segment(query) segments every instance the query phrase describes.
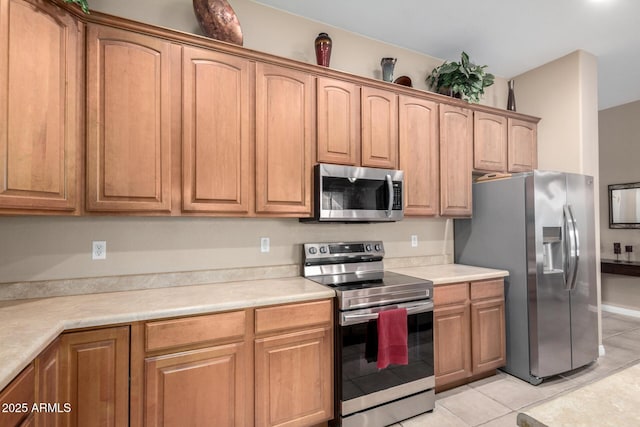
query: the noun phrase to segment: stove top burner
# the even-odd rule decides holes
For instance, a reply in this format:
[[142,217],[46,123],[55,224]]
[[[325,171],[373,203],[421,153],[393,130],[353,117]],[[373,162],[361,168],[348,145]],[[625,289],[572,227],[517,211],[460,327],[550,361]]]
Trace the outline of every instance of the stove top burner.
[[[422,300],[431,298],[433,282],[422,279],[391,272],[384,271],[382,261],[384,249],[381,241],[371,241],[369,242],[323,243],[305,244],[304,269],[304,277],[330,287],[336,290],[339,310],[346,310],[370,307],[416,300]],[[339,249],[345,247],[344,253]],[[359,248],[355,253],[353,248]],[[347,253],[349,258],[344,258]]]

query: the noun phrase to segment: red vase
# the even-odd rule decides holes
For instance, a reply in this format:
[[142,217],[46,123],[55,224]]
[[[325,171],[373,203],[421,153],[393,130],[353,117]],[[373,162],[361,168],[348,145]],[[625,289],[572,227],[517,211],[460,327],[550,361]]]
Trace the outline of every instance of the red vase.
[[332,42],[331,38],[329,37],[327,33],[320,33],[315,40],[315,47],[317,63],[319,65],[327,67],[329,66],[330,58],[331,54]]

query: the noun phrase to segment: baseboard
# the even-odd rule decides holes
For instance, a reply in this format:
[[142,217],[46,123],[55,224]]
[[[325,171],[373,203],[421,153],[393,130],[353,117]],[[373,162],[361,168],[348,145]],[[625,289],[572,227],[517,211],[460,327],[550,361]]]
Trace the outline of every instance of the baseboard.
[[640,318],[640,310],[637,310],[620,307],[612,305],[602,304],[601,303],[601,307],[602,311],[618,314],[620,314]]
[[604,345],[599,345],[599,357],[602,357],[606,355],[606,353]]

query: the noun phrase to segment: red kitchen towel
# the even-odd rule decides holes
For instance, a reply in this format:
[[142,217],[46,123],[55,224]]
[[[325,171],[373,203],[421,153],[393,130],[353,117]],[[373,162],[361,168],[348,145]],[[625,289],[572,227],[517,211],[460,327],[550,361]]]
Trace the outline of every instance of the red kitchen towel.
[[378,348],[377,367],[384,370],[389,364],[408,365],[408,353],[407,310],[404,308],[397,309],[387,310],[379,313],[377,325],[378,329]]

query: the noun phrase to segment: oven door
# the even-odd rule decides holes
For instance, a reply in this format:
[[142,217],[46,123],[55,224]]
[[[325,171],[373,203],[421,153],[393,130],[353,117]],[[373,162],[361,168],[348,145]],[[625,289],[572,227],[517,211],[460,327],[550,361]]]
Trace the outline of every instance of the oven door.
[[[338,390],[340,402],[340,412],[343,417],[389,402],[434,388],[433,313],[433,301],[427,300],[339,313],[338,342],[339,363],[341,389]],[[377,319],[379,311],[402,307],[407,308],[408,326],[408,365],[393,365],[381,370],[377,368]]]

